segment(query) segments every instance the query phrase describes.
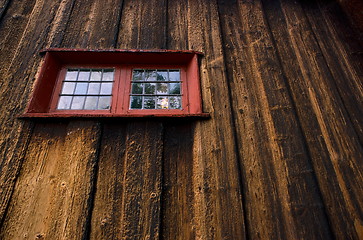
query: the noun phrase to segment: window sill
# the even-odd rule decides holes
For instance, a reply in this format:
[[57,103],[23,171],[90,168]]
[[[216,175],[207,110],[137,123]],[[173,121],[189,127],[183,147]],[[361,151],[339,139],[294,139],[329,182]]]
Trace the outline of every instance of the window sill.
[[184,114],[174,114],[170,113],[160,114],[161,113],[155,114],[126,114],[98,113],[100,114],[94,113],[85,114],[79,113],[24,113],[17,118],[22,119],[39,119],[50,118],[57,119],[55,118],[62,119],[66,119],[79,118],[83,119],[88,118],[181,118],[204,119],[210,119],[210,113]]

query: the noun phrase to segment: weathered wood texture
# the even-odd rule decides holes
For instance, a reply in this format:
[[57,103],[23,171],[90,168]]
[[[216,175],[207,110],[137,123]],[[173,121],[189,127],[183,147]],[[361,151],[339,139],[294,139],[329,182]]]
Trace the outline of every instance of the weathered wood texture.
[[[359,23],[360,16],[351,7],[354,1],[312,0],[308,1],[270,0],[245,1],[239,0],[39,0],[0,0],[0,160],[0,239],[234,239],[363,239],[363,74],[362,39],[355,26],[351,26],[348,18]],[[42,58],[37,52],[46,47],[105,49],[119,48],[134,49],[189,49],[204,52],[200,65],[203,110],[211,114],[210,120],[164,120],[152,119],[85,120],[20,121],[16,118],[26,107]]]

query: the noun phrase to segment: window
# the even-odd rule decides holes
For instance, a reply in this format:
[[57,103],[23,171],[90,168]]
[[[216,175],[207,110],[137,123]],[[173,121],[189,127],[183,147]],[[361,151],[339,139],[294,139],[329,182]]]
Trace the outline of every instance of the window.
[[44,51],[45,55],[44,62],[39,74],[27,111],[22,117],[133,117],[156,116],[174,117],[193,116],[206,117],[210,115],[202,112],[199,78],[198,57],[200,53],[192,51],[150,50],[108,50],[56,49],[49,49]]

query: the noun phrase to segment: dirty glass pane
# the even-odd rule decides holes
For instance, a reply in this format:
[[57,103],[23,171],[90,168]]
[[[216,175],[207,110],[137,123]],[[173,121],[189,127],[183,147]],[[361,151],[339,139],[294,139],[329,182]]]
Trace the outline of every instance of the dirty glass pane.
[[90,83],[89,85],[87,94],[99,94],[100,90],[100,85],[102,84],[98,83]]
[[105,69],[103,70],[102,81],[113,81],[114,77],[114,70],[112,69]]
[[132,79],[134,81],[142,81],[144,78],[144,70],[133,70],[133,74]]
[[85,101],[85,97],[83,96],[75,96],[73,99],[71,106],[71,109],[83,109],[83,106]]
[[155,109],[155,97],[144,97],[144,109]]
[[169,81],[180,81],[180,71],[178,70],[169,70]]
[[112,91],[112,83],[102,83],[101,85],[101,89],[100,94],[103,95],[111,95]]
[[90,77],[90,70],[88,69],[81,69],[78,76],[78,81],[88,81]]
[[168,94],[168,83],[157,83],[157,94]]
[[78,70],[76,69],[68,69],[66,75],[65,80],[72,81],[73,81],[77,80],[78,72]]
[[88,83],[77,83],[76,88],[74,94],[79,95],[81,94],[82,95],[86,94],[88,85]]
[[131,96],[131,100],[130,107],[132,109],[142,109],[142,97],[140,96]]
[[168,109],[168,98],[166,97],[158,97],[157,100],[157,109]]
[[167,70],[157,70],[157,81],[168,81],[168,74]]
[[90,81],[101,81],[102,73],[102,69],[92,69]]
[[155,94],[156,84],[154,83],[145,83],[145,94]]
[[72,96],[60,96],[58,104],[57,109],[69,109],[71,104],[72,98]]
[[142,94],[143,92],[143,83],[133,83],[132,86],[132,94]]
[[172,97],[169,97],[169,108],[172,109],[181,109],[181,97],[174,96],[170,96]]
[[145,73],[145,81],[156,81],[156,75],[157,77],[156,72],[155,70],[154,70],[146,70]]
[[106,97],[99,97],[98,104],[98,109],[110,109],[111,99],[112,98],[108,96]]
[[180,83],[170,83],[169,88],[170,88],[169,93],[172,94],[179,94],[181,93],[180,88]]
[[85,105],[84,109],[93,110],[95,110],[97,108],[97,104],[98,98],[97,96],[90,96],[86,97]]
[[62,92],[60,93],[65,94],[73,94],[75,87],[76,84],[73,82],[64,82],[62,90]]

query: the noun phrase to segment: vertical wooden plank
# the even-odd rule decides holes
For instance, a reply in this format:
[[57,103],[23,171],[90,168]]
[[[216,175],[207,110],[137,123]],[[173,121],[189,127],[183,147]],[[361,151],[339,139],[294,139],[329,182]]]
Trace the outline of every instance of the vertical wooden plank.
[[[327,211],[332,231],[337,239],[358,239],[361,234],[362,174],[361,170],[362,162],[362,150],[352,125],[343,106],[327,64],[308,21],[305,14],[310,14],[303,10],[298,2],[284,1],[276,2],[264,1],[266,11],[275,41],[281,57],[283,69],[290,87],[304,134],[306,138],[312,162]],[[344,60],[340,60],[340,64],[344,64]]]
[[[363,81],[363,56],[354,57],[351,52],[361,52],[363,47],[358,39],[348,38],[342,38],[338,35],[344,32],[346,36],[353,35],[357,36],[349,26],[348,21],[343,16],[343,12],[338,9],[339,5],[321,1],[320,8],[317,3],[304,4],[303,6],[310,25],[315,37],[320,50],[324,57],[328,68],[333,78],[330,84],[336,86],[337,92],[340,96],[343,104],[347,111],[348,116],[351,121],[357,135],[362,145],[363,143]],[[338,22],[345,22],[340,26]]]
[[245,239],[246,235],[245,230],[244,219],[238,161],[236,152],[230,101],[223,51],[217,1],[191,0],[188,3],[188,48],[203,52],[205,56],[201,62],[201,86],[203,98],[203,110],[211,113],[211,119],[207,121],[197,121],[195,127],[193,141],[193,164],[191,168],[192,173],[193,209],[193,225],[196,239]]
[[5,25],[14,23],[11,19],[2,26],[2,33],[7,32],[10,36],[14,36],[14,40],[10,37],[2,43],[13,42],[17,44],[9,44],[15,49],[10,51],[5,51],[3,57],[8,61],[0,73],[0,103],[0,123],[2,127],[0,131],[0,153],[1,159],[0,190],[0,219],[2,219],[10,198],[22,161],[23,155],[27,145],[33,125],[28,122],[25,123],[16,119],[17,115],[23,112],[26,107],[32,84],[40,62],[40,58],[37,53],[43,46],[44,41],[47,37],[52,19],[54,13],[59,5],[59,1],[54,1],[45,5],[44,1],[36,1],[34,7],[32,7],[33,2],[26,1],[29,5],[27,7],[25,2],[17,2],[8,9],[8,14],[12,13],[13,20],[19,19],[19,32],[9,31]]
[[[163,125],[157,120],[127,120],[110,125],[106,122],[102,139],[102,146],[106,145],[101,151],[98,175],[97,187],[92,218],[91,233],[91,239],[111,238],[120,239],[159,239],[162,180]],[[133,49],[137,48],[144,49],[158,49],[165,48],[165,40],[166,2],[157,0],[147,1],[129,1],[123,3],[119,33],[116,44],[116,48]],[[107,145],[112,144],[108,139],[117,138],[118,144],[113,153],[106,150]],[[116,127],[121,130],[114,132],[107,130]],[[120,167],[115,170],[113,166]]]
[[0,3],[0,23],[1,21],[3,16],[5,11],[6,11],[9,5],[10,1],[11,0],[1,0]]
[[221,25],[226,48],[227,69],[231,88],[233,108],[236,124],[242,170],[246,211],[246,218],[249,237],[255,239],[329,239],[331,236],[327,219],[324,210],[323,203],[317,190],[318,186],[313,173],[308,151],[305,147],[302,134],[284,77],[274,43],[270,35],[270,30],[266,22],[262,5],[260,1],[220,1]]
[[[164,124],[164,143],[163,166],[163,184],[162,207],[162,225],[161,234],[162,239],[195,239],[194,210],[193,212],[194,202],[193,181],[192,167],[193,165],[193,137],[195,125],[194,121],[182,121],[169,121]],[[179,49],[183,50],[188,49],[188,0],[182,1],[168,1],[167,46],[170,49]]]
[[37,123],[25,157],[23,167],[12,198],[0,237],[2,239],[39,239],[43,238],[60,239],[84,239],[86,233],[89,201],[88,195],[92,186],[94,175],[92,170],[97,161],[97,152],[98,138],[96,134],[91,138],[88,132],[96,132],[100,129],[91,122],[79,122],[73,125],[61,124]]

